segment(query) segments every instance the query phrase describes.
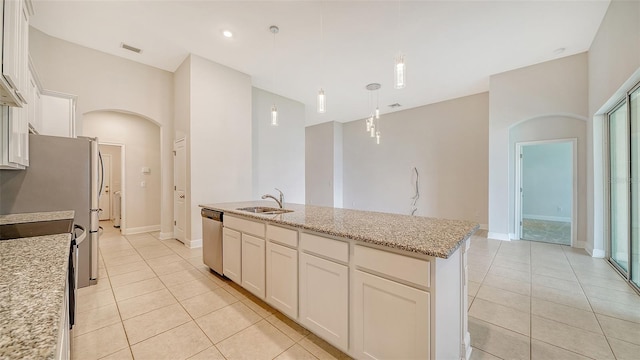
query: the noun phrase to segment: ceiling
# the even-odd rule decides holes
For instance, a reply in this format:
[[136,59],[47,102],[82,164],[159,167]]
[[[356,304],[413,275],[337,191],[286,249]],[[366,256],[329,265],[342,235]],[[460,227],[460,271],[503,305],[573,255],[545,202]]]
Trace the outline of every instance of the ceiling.
[[[366,83],[379,82],[382,86],[378,94],[381,114],[392,112],[388,104],[401,103],[400,110],[487,91],[490,75],[582,52],[588,50],[609,5],[609,0],[500,1],[211,1],[162,0],[114,1],[86,0],[78,1],[34,0],[33,26],[49,35],[114,55],[173,72],[190,52],[250,75],[254,86],[306,104],[306,125],[332,121],[346,122],[367,117],[371,111]],[[401,52],[406,55],[407,87],[398,91],[392,87],[394,57]],[[327,113],[318,115],[315,110],[316,93],[321,86],[327,96]],[[119,47],[123,43],[143,49],[139,55]],[[270,25],[277,25],[281,30],[275,37],[269,30]],[[221,34],[227,28],[235,35],[229,39]]]

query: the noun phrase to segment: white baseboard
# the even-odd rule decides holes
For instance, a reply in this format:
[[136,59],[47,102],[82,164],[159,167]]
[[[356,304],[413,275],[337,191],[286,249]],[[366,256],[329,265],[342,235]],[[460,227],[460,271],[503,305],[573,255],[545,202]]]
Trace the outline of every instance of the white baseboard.
[[510,238],[508,233],[504,233],[488,232],[487,238],[496,240],[509,241],[510,241],[511,238]]
[[159,239],[162,240],[172,239],[174,234],[172,233],[174,232],[161,232],[159,235]]
[[130,228],[122,229],[122,234],[125,235],[131,235],[149,232],[159,231],[160,229],[160,225],[154,225],[150,226],[146,226],[142,227]]
[[516,234],[514,233],[509,233],[509,239],[512,240],[519,240],[516,236]]
[[539,215],[527,214],[523,214],[523,219],[541,220],[546,221],[567,222],[571,222],[571,218],[569,217],[551,216]]
[[595,258],[604,258],[605,256],[605,251],[601,249],[593,249],[588,242],[584,248],[590,256],[594,257]]
[[192,249],[194,248],[198,248],[202,247],[202,239],[198,239],[194,240],[191,240],[189,244],[184,244],[188,247]]

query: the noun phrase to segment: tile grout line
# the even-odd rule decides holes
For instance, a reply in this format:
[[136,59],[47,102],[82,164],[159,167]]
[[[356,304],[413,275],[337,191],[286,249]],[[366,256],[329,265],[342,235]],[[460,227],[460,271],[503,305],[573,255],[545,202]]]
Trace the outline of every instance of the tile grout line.
[[566,253],[563,247],[562,252],[570,266],[573,273],[576,278],[581,289],[588,303],[592,313],[598,324],[608,346],[611,353],[616,360],[617,358],[609,341],[609,338],[604,330],[595,310],[592,305],[589,296],[587,296],[582,283],[576,273],[572,263]]

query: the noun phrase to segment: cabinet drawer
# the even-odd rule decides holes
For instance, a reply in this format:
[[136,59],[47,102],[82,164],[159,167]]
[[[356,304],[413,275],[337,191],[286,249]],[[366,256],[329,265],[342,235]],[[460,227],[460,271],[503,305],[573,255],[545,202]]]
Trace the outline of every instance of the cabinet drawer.
[[294,230],[284,228],[267,224],[267,238],[272,241],[295,248],[297,248],[298,244],[298,232]]
[[265,236],[265,225],[264,223],[252,221],[233,216],[225,215],[223,219],[224,226],[240,231],[240,232],[264,238]]
[[354,252],[354,262],[358,267],[371,270],[398,279],[407,281],[420,286],[430,287],[430,262],[426,260],[422,260],[380,250],[358,245],[356,245]]
[[340,241],[309,234],[302,232],[300,246],[305,251],[319,255],[345,263],[348,262],[349,252],[349,246],[347,242]]

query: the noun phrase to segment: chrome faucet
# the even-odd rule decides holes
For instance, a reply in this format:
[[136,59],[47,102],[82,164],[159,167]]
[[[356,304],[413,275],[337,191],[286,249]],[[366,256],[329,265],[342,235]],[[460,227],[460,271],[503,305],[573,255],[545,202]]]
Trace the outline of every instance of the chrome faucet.
[[281,209],[283,208],[284,200],[284,195],[282,191],[277,188],[275,188],[279,193],[279,199],[278,199],[272,195],[268,194],[263,195],[261,198],[264,199],[270,198],[276,201]]

